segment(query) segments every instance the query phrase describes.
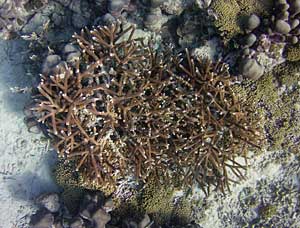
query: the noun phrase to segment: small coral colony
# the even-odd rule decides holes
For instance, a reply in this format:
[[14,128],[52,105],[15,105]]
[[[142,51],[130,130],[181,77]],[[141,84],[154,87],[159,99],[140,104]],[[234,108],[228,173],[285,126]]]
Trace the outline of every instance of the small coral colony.
[[234,91],[235,78],[229,74],[228,66],[220,62],[215,63],[191,56],[188,50],[176,55],[170,49],[156,50],[151,40],[134,39],[135,26],[124,26],[118,22],[108,26],[98,27],[91,30],[85,29],[73,37],[81,54],[70,63],[62,63],[42,75],[37,92],[34,96],[33,114],[40,124],[46,129],[59,156],[67,162],[74,162],[74,169],[85,177],[85,182],[93,182],[116,189],[123,180],[130,179],[146,183],[151,179],[163,183],[185,186],[196,184],[206,193],[212,188],[225,192],[231,182],[235,182],[243,177],[243,171],[247,166],[246,158],[249,147],[259,147],[262,139],[260,127],[255,114]]

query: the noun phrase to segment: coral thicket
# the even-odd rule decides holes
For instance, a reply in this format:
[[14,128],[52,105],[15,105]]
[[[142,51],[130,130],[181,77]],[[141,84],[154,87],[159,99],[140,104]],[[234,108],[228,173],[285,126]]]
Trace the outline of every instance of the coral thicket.
[[249,146],[258,147],[260,140],[259,126],[253,118],[252,111],[239,98],[231,88],[235,81],[229,74],[227,65],[218,62],[214,64],[190,56],[189,52],[177,56],[166,50],[158,53],[150,42],[146,44],[142,39],[133,39],[134,26],[125,27],[117,23],[110,26],[98,27],[92,30],[82,30],[81,34],[75,34],[74,37],[81,51],[82,56],[70,64],[62,63],[47,74],[41,75],[41,81],[38,87],[39,92],[35,97],[35,105],[32,109],[39,122],[47,128],[55,149],[66,162],[72,161],[85,182],[98,183],[102,186],[110,186],[116,188],[130,178],[139,181],[147,182],[150,177],[162,183],[189,185],[196,183],[207,193],[212,186],[223,191],[229,187],[229,183],[243,177],[243,170],[246,166],[235,159],[240,156],[245,158]]

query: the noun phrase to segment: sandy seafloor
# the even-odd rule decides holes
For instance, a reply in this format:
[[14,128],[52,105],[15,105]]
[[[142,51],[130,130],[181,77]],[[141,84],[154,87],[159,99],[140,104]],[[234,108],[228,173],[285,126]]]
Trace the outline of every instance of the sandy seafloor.
[[[49,150],[47,143],[40,141],[41,135],[29,133],[23,119],[23,108],[30,98],[28,94],[14,93],[10,88],[17,87],[23,88],[31,85],[32,77],[25,72],[24,64],[27,48],[27,44],[22,41],[0,41],[0,155],[0,228],[28,227],[27,223],[30,215],[34,209],[34,198],[39,194],[58,190],[51,175],[51,170],[54,165],[56,157],[54,151]],[[251,167],[248,172],[247,179],[238,185],[232,186],[232,193],[223,198],[220,194],[212,194],[206,201],[206,207],[195,206],[196,216],[201,226],[205,228],[242,227],[241,224],[259,224],[254,227],[263,227],[262,224],[268,224],[264,227],[283,227],[289,227],[300,228],[299,210],[300,168],[299,161],[292,155],[283,151],[272,152],[264,152],[250,161]],[[277,207],[271,218],[262,218],[261,209],[267,205]],[[251,207],[248,202],[250,198],[254,200]],[[266,221],[261,223],[258,221]]]
[[24,119],[23,108],[30,98],[28,94],[21,94],[12,92],[10,88],[17,87],[23,88],[31,85],[31,77],[26,74],[24,68],[25,54],[27,50],[27,44],[21,41],[0,41],[0,228],[27,227],[29,226],[24,224],[28,220],[28,216],[34,208],[34,204],[33,199],[38,195],[44,192],[48,192],[58,190],[51,176],[51,169],[56,158],[54,151],[48,151],[47,143],[40,141],[41,135],[29,133],[23,119]]

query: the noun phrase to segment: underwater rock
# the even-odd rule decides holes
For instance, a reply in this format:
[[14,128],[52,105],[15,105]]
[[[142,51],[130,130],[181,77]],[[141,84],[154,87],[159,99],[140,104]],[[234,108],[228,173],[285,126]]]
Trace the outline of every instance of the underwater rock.
[[184,0],[186,1],[178,0],[167,0],[162,4],[161,9],[168,14],[172,15],[176,15],[178,16],[187,8],[193,5],[194,4],[194,0]]
[[260,65],[259,65],[255,59],[251,59],[247,58],[245,59],[243,59],[240,64],[240,70],[241,74],[250,79],[255,80],[259,79],[263,74],[264,72],[264,68]]
[[294,45],[298,43],[299,42],[300,34],[300,1],[296,0],[291,0],[289,1],[275,1],[274,6],[274,8],[271,19],[271,22],[269,26],[270,34],[277,35],[282,40],[280,41],[284,41],[289,45]]
[[42,73],[45,74],[46,74],[52,71],[54,67],[56,67],[60,62],[61,64],[61,57],[58,55],[54,55],[54,54],[52,55],[48,55],[44,61],[42,67]]
[[106,14],[99,18],[98,17],[94,23],[96,25],[104,25],[108,26],[116,22],[116,18],[109,13],[106,13]]
[[89,21],[88,22],[88,18],[86,18],[80,14],[76,13],[73,13],[72,18],[72,24],[75,28],[79,29],[84,27],[84,26],[88,25]]
[[51,213],[41,210],[37,212],[37,213],[32,216],[31,215],[30,227],[33,228],[49,228],[53,226],[54,222],[54,217]]
[[138,228],[145,228],[149,226],[151,222],[150,218],[148,214],[145,214],[143,219],[142,220],[138,225]]
[[49,211],[53,213],[58,212],[58,211],[60,207],[59,197],[58,194],[54,193],[48,193],[50,194],[41,195],[37,200],[38,203]]
[[89,228],[93,227],[100,228],[104,228],[106,224],[110,221],[111,217],[108,211],[112,210],[111,204],[108,199],[107,204],[107,211],[102,207],[104,200],[101,193],[97,192],[90,192],[84,194],[83,198],[80,203],[80,210],[71,214],[69,214],[68,210],[65,206],[65,202],[61,205],[59,204],[60,200],[58,195],[55,193],[51,193],[39,196],[36,201],[40,207],[36,214],[32,215],[30,222],[31,228],[48,228],[53,227],[58,228],[62,227],[79,228]]
[[201,59],[208,59],[214,61],[215,61],[222,55],[221,42],[218,38],[215,37],[205,42],[203,46],[198,47],[194,49],[193,54]]
[[120,17],[123,11],[126,11],[131,12],[136,10],[136,7],[132,0],[108,0],[107,7],[108,11],[112,16],[116,17]]
[[206,16],[204,14],[198,13],[184,13],[176,30],[176,32],[178,36],[179,37],[178,42],[181,47],[198,47],[202,40],[203,41],[208,40],[212,36],[214,31],[209,30],[211,29],[210,24],[211,21],[209,19],[205,20],[202,19]]
[[144,23],[145,27],[152,31],[158,32],[161,28],[163,24],[167,22],[167,17],[165,17],[163,16],[160,8],[159,7],[157,8],[150,8],[150,11],[146,16]]
[[299,19],[295,19],[291,21],[291,29],[294,29],[295,28],[300,24]]
[[110,213],[109,215],[104,209],[101,208],[99,209],[93,214],[92,219],[94,220],[96,227],[97,228],[105,228],[105,226],[111,219]]
[[78,217],[76,218],[75,219],[70,225],[70,228],[85,228],[83,219],[82,219]]
[[57,0],[57,2],[58,2],[64,6],[66,7],[67,6],[70,4],[71,0]]
[[257,39],[256,35],[252,33],[248,34],[245,38],[245,45],[246,47],[250,47],[253,46]]
[[[36,12],[40,12],[45,6],[49,2],[46,0],[35,1],[23,0],[12,0],[8,1],[4,1],[0,2],[0,39],[11,39],[15,37],[20,31],[30,18],[32,18]],[[34,30],[30,31],[33,32]]]
[[290,26],[286,21],[282,20],[277,20],[275,23],[275,31],[282,34],[287,34],[291,31],[291,27]]
[[255,14],[251,14],[248,19],[245,26],[246,30],[251,31],[252,31],[257,28],[260,24],[260,18]]
[[156,8],[161,6],[165,1],[166,0],[150,0],[150,4],[151,8]]
[[290,0],[290,4],[291,12],[294,16],[295,15],[299,13],[300,13],[300,1],[298,0]]
[[113,201],[110,197],[110,199],[108,199],[102,207],[106,212],[109,212],[114,210],[115,206]]
[[65,45],[63,49],[63,54],[66,55],[71,54],[69,53],[79,52],[78,48],[72,44],[70,43],[69,43]]
[[209,7],[212,1],[213,0],[196,0],[196,1],[197,6],[201,9],[204,9]]

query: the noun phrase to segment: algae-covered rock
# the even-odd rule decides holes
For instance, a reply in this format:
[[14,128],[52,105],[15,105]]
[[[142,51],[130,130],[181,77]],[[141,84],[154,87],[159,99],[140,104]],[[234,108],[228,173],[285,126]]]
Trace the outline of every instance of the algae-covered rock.
[[169,223],[172,221],[177,224],[185,224],[189,222],[192,208],[192,206],[183,191],[172,185],[165,184],[163,185],[157,183],[157,181],[151,181],[141,189],[141,191],[130,192],[120,189],[115,190],[108,187],[85,181],[88,179],[83,177],[80,173],[76,172],[71,162],[66,163],[59,159],[54,173],[57,183],[63,187],[62,199],[68,209],[72,212],[77,211],[83,196],[87,189],[92,190],[100,190],[107,196],[112,196],[116,208],[113,213],[123,218],[130,217],[139,220],[146,212],[156,224],[162,224]]
[[54,171],[55,178],[58,184],[64,188],[71,188],[69,187],[82,189],[97,190],[102,191],[104,194],[109,195],[113,193],[116,189],[111,185],[107,184],[100,184],[96,182],[91,181],[80,172],[77,172],[75,166],[73,162],[66,162],[61,159],[60,159],[57,164],[55,172]]
[[248,103],[256,107],[265,118],[265,125],[264,125],[270,149],[283,149],[295,152],[299,152],[300,124],[299,120],[300,118],[299,108],[300,100],[300,62],[293,62],[291,63],[285,63],[276,67],[257,81],[245,88],[245,94]]
[[242,33],[242,25],[248,22],[247,20],[251,14],[255,14],[258,16],[265,16],[269,14],[272,7],[272,0],[214,0],[211,5],[211,7],[216,14],[217,18],[215,21],[215,25],[219,30],[227,42],[229,40],[238,34]]
[[299,61],[300,59],[300,46],[299,44],[294,46],[289,46],[286,50],[285,55],[286,53],[286,58],[287,60],[292,62]]

